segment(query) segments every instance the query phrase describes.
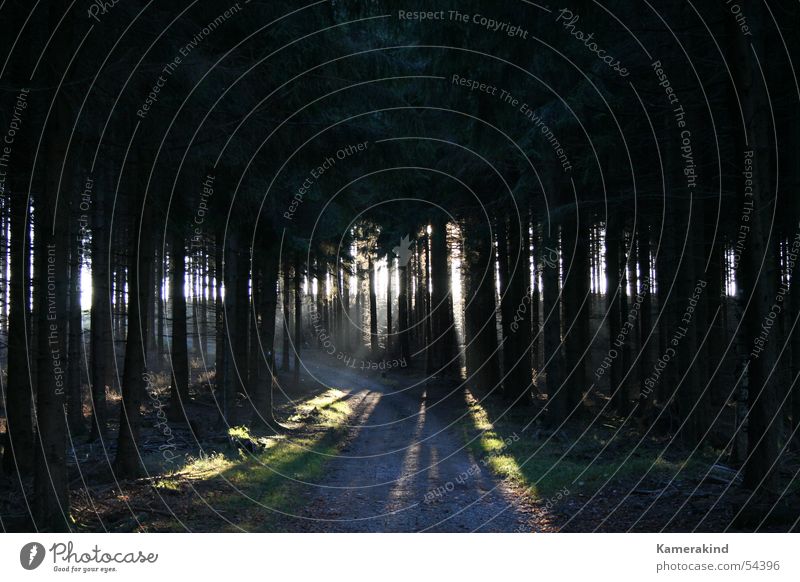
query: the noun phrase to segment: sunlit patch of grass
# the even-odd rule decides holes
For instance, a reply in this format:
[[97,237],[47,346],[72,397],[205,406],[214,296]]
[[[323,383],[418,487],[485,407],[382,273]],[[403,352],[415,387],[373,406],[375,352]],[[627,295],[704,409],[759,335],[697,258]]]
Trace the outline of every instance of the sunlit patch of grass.
[[[254,502],[279,512],[292,513],[302,502],[299,482],[318,482],[330,457],[337,454],[347,433],[347,420],[352,411],[341,390],[331,389],[299,405],[291,419],[295,433],[285,437],[269,437],[258,439],[267,446],[256,454],[241,453],[237,456],[220,453],[191,460],[171,475],[159,482],[158,487],[171,490],[180,487],[180,483],[188,481],[202,491],[206,489],[203,485],[214,486],[216,490],[202,493],[206,502],[227,517],[246,512],[234,521],[245,530],[269,529],[270,510],[258,507]],[[239,426],[229,429],[229,437],[240,440],[255,440],[248,428]]]
[[488,411],[467,391],[466,396],[468,410],[473,429],[479,431],[479,437],[472,442],[472,451],[479,459],[481,463],[487,466],[496,474],[504,479],[508,479],[518,484],[528,487],[535,496],[536,492],[527,482],[515,458],[507,450],[513,443],[513,438],[503,438],[496,430],[489,418]]
[[325,392],[298,405],[294,414],[288,418],[288,422],[292,423],[297,422],[301,422],[309,418],[313,418],[324,426],[334,424],[338,421],[341,414],[349,415],[349,407],[342,399],[346,393],[336,388],[331,388]]
[[474,426],[477,430],[486,431],[491,431],[494,427],[489,418],[486,410],[471,393],[467,392],[465,397],[467,401],[468,409]]
[[181,491],[180,485],[177,480],[168,478],[162,480],[156,481],[153,485],[154,489],[177,493]]
[[251,438],[250,431],[248,427],[244,426],[230,427],[227,434],[232,438],[247,439]]
[[171,476],[175,477],[179,476],[187,479],[194,480],[204,479],[218,475],[234,465],[235,461],[229,458],[224,453],[215,453],[211,455],[204,455],[198,458],[188,458],[185,465],[166,478],[163,482],[167,482]]
[[578,441],[565,442],[531,430],[521,432],[530,418],[526,415],[511,411],[492,421],[492,403],[483,406],[469,392],[466,396],[470,422],[465,426],[465,438],[473,440],[470,447],[477,460],[489,468],[499,477],[522,487],[535,498],[548,499],[566,488],[571,492],[582,491],[592,494],[607,482],[632,481],[645,477],[648,482],[666,482],[679,472],[682,477],[699,478],[719,452],[708,450],[689,459],[681,458],[668,459],[662,456],[663,448],[642,445],[627,458],[638,439],[628,440],[618,436],[611,442],[615,446],[602,450],[613,436],[613,429],[599,428],[589,432]]

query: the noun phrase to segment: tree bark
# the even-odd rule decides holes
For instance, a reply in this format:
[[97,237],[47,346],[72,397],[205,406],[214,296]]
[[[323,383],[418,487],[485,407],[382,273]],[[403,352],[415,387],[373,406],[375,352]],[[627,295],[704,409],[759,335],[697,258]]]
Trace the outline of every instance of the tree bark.
[[81,373],[81,358],[83,338],[83,330],[80,281],[81,273],[81,247],[80,216],[76,209],[77,204],[73,199],[72,206],[70,235],[69,293],[69,330],[67,364],[68,368],[67,381],[67,402],[68,422],[70,433],[73,437],[84,436],[87,432],[83,411],[83,403]]
[[468,384],[481,392],[489,393],[500,386],[500,368],[498,358],[497,329],[494,280],[495,266],[494,248],[487,232],[470,218],[465,220],[464,232],[469,234],[464,237],[464,251],[465,279],[467,292],[465,296],[465,335],[467,375]]
[[274,343],[277,305],[278,298],[279,254],[274,247],[265,249],[258,258],[261,270],[261,290],[258,297],[260,349],[257,369],[258,381],[253,399],[257,419],[261,424],[271,427],[273,418],[272,407],[272,391],[275,375]]
[[609,392],[617,412],[622,415],[627,414],[625,392],[622,386],[622,379],[623,373],[621,367],[622,352],[616,344],[621,330],[621,278],[622,268],[620,262],[620,243],[621,229],[618,220],[613,214],[617,211],[613,209],[606,225],[606,235],[605,239],[606,251],[606,274],[607,284],[606,288],[607,312],[609,336],[609,348],[607,352],[607,358],[611,361],[608,368],[609,382]]
[[[777,419],[779,397],[775,379],[772,372],[777,357],[776,344],[774,338],[767,338],[760,353],[754,352],[763,326],[768,317],[776,294],[774,274],[776,267],[770,248],[769,223],[773,214],[773,206],[777,201],[770,195],[770,143],[769,138],[770,112],[753,53],[765,56],[764,34],[747,40],[729,23],[732,46],[734,79],[740,92],[751,154],[753,179],[752,192],[744,192],[744,204],[752,204],[748,247],[742,257],[740,281],[744,305],[743,324],[746,348],[750,350],[747,367],[749,391],[748,456],[744,469],[744,486],[757,491],[770,500],[778,494],[780,424]],[[767,20],[764,6],[754,6],[748,16],[756,30],[760,30]],[[740,151],[744,150],[739,136]]]
[[246,393],[248,366],[248,296],[249,276],[248,278],[249,255],[240,248],[239,233],[228,232],[225,248],[224,278],[226,291],[224,299],[226,346],[224,362],[223,408],[222,413],[223,421],[230,427],[236,420],[236,397],[238,393]]
[[23,186],[24,179],[11,183],[10,234],[10,267],[8,335],[8,381],[6,391],[6,411],[7,429],[3,460],[3,470],[9,474],[17,472],[21,475],[28,475],[32,472],[34,444],[32,407],[33,403],[33,393],[30,377],[30,351],[27,339],[28,331],[31,321],[29,297],[30,287],[30,249],[28,200],[27,187]]
[[170,405],[168,411],[170,421],[187,421],[185,408],[188,404],[189,398],[189,367],[187,337],[187,311],[185,291],[186,269],[185,267],[186,255],[184,237],[178,225],[174,225],[171,233],[170,256],[171,260],[170,277],[170,291],[172,310],[171,373]]
[[106,392],[109,379],[110,360],[113,356],[110,274],[109,269],[108,218],[105,209],[105,196],[102,190],[98,188],[93,206],[91,251],[92,255],[92,302],[90,315],[91,337],[91,380],[92,422],[90,440],[104,439],[107,429],[107,415]]
[[433,361],[432,372],[447,376],[456,376],[458,372],[458,362],[456,356],[456,340],[454,322],[451,280],[448,256],[447,231],[447,221],[442,217],[438,216],[432,223],[431,238],[431,273],[432,287],[430,316],[432,325],[431,344],[428,348],[433,354]]
[[545,256],[543,267],[543,306],[544,328],[544,363],[543,370],[546,374],[548,395],[547,406],[548,413],[545,420],[549,426],[556,427],[567,418],[569,412],[565,395],[564,380],[564,367],[561,334],[561,314],[559,280],[559,226],[552,222],[544,227],[543,243]]
[[152,263],[153,239],[147,232],[152,223],[152,202],[148,207],[132,212],[133,254],[129,262],[130,266],[129,281],[130,299],[127,311],[127,336],[122,384],[122,394],[117,451],[113,466],[117,477],[123,479],[136,479],[144,474],[139,443],[142,418],[141,409],[147,386],[147,370],[148,308],[153,294],[152,277]]
[[369,290],[369,308],[370,330],[370,347],[373,357],[376,357],[379,351],[378,323],[377,306],[377,283],[375,273],[375,267],[373,261],[373,256],[372,251],[368,251]]
[[399,279],[398,310],[398,329],[400,353],[400,358],[406,361],[410,359],[409,325],[408,308],[408,283],[407,266],[398,265]]
[[575,207],[571,217],[562,229],[562,242],[564,266],[563,281],[565,343],[567,376],[566,392],[567,406],[570,411],[581,403],[584,390],[589,388],[586,363],[589,338],[589,320],[590,282],[588,225],[583,224],[584,213]]
[[35,453],[34,488],[34,519],[37,531],[69,532],[69,494],[66,458],[67,424],[66,397],[66,355],[68,326],[69,260],[69,225],[70,215],[67,196],[59,191],[59,170],[66,151],[62,123],[67,116],[63,97],[44,130],[47,135],[43,174],[43,190],[37,200],[37,218],[35,226],[35,259],[39,264],[41,290],[38,295],[37,328],[37,361],[38,365],[35,425],[39,445]]
[[302,364],[301,357],[301,353],[303,341],[302,316],[302,288],[301,261],[299,253],[294,261],[294,357],[293,382],[295,386],[299,386],[301,373],[300,371]]
[[391,257],[387,257],[387,275],[386,298],[386,307],[387,329],[385,349],[386,353],[390,355],[393,341],[393,318],[392,307],[393,299],[392,295],[393,277],[393,260]]
[[282,297],[283,309],[282,349],[281,370],[288,372],[290,368],[290,336],[289,336],[291,312],[290,292],[291,286],[291,275],[289,263],[285,261],[282,269],[283,275]]

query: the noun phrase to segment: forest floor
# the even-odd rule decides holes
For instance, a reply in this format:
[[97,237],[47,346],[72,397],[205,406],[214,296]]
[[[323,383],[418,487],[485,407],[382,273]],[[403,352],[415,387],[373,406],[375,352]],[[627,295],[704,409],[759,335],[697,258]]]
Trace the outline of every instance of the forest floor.
[[[600,415],[581,423],[580,430],[549,431],[532,421],[536,411],[510,409],[501,397],[475,395],[454,383],[405,369],[379,373],[346,368],[309,350],[300,386],[275,391],[273,430],[220,426],[212,392],[200,381],[188,415],[195,420],[191,428],[159,421],[158,410],[166,391],[150,397],[142,441],[147,478],[118,483],[109,467],[114,451],[113,431],[103,443],[75,441],[72,457],[72,514],[78,531],[455,532],[640,531],[786,531],[795,520],[799,505],[794,493],[773,511],[771,507],[739,512],[750,493],[742,489],[735,470],[724,465],[724,457],[715,449],[689,450],[669,438],[644,438],[638,429]],[[13,529],[13,513],[20,511],[18,485],[7,478],[0,480],[0,511],[5,529]],[[281,377],[281,385],[290,386],[289,379]]]

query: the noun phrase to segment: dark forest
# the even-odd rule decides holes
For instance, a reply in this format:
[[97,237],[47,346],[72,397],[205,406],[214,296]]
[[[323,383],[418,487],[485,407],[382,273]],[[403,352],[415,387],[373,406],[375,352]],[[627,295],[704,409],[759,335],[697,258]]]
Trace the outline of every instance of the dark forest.
[[800,6],[792,1],[646,2],[571,0],[560,6],[517,0],[408,3],[391,0],[116,2],[37,3],[8,0],[0,3],[0,526],[7,532],[377,532],[434,531],[557,532],[791,532],[800,524],[800,288],[795,281],[800,246],[800,90],[794,65],[800,55]]

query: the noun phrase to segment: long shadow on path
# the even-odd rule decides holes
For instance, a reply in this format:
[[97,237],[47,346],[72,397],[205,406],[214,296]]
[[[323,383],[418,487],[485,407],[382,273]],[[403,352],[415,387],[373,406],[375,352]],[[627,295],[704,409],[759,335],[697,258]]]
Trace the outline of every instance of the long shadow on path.
[[[349,392],[351,401],[358,402],[347,445],[338,456],[327,461],[324,479],[317,486],[305,488],[307,503],[291,529],[298,531],[371,532],[468,531],[517,532],[535,531],[535,521],[530,504],[519,498],[474,457],[465,445],[464,420],[468,418],[465,400],[460,392],[434,398],[433,389],[443,393],[442,387],[429,384],[406,388],[386,385],[379,377],[366,377],[315,362],[308,367],[320,380]],[[413,386],[415,378],[404,378],[401,386]]]

